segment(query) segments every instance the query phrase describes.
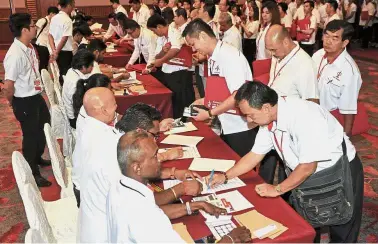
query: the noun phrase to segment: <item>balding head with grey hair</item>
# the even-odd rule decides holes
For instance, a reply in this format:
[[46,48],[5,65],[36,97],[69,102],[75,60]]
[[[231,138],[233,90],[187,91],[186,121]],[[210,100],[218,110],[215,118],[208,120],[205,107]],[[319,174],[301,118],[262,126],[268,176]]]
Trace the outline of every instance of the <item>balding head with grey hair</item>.
[[218,21],[220,25],[224,25],[228,26],[228,29],[232,27],[233,26],[232,19],[229,13],[227,12],[221,12],[219,16],[219,17]]

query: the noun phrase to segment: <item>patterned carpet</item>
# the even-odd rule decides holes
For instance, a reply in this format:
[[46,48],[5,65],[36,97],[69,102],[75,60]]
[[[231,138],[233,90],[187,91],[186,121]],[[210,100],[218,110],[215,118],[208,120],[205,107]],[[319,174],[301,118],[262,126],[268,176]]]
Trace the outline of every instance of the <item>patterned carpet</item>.
[[[361,229],[360,242],[364,242],[374,243],[378,242],[378,167],[377,163],[378,149],[378,101],[377,97],[378,89],[378,62],[371,63],[364,61],[357,61],[361,71],[364,82],[360,94],[360,100],[364,102],[369,114],[369,120],[371,127],[369,133],[353,137],[352,140],[358,151],[364,165],[365,177],[365,191],[363,221]],[[11,164],[11,155],[13,151],[21,149],[21,135],[19,126],[11,110],[2,94],[0,96],[0,164],[0,243],[9,242],[23,242],[25,233],[28,228],[28,224],[22,203],[13,174]],[[51,176],[51,169],[46,168],[41,173],[46,176]],[[4,79],[2,62],[0,64],[0,79]]]

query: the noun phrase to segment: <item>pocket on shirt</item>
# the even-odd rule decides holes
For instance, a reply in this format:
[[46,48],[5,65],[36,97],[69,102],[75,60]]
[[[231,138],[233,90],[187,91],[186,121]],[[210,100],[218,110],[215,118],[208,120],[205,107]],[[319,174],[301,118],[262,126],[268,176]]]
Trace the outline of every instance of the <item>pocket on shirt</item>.
[[336,79],[333,79],[329,84],[330,88],[330,92],[331,96],[336,97],[336,98],[340,97],[341,90],[342,86],[342,83]]

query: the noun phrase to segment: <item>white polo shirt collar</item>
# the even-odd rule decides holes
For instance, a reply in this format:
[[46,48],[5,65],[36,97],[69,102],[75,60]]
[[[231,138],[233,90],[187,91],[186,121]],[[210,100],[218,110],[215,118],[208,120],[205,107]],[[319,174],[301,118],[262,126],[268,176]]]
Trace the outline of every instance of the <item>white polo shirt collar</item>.
[[154,204],[155,204],[155,200],[153,192],[145,185],[131,178],[124,176],[122,176],[122,177],[119,183],[120,183],[121,186],[128,189],[129,190],[134,191],[144,197],[149,201]]
[[286,98],[284,97],[279,97],[277,103],[277,107],[278,105],[279,109],[277,109],[277,121],[272,122],[268,125],[268,129],[272,132],[275,132],[275,130],[279,130],[285,132],[287,132],[288,124],[287,118],[288,110],[286,104]]
[[[19,47],[25,52],[27,52],[28,51],[28,47],[16,38],[15,37],[14,42],[18,47]],[[32,48],[31,45],[29,48]]]

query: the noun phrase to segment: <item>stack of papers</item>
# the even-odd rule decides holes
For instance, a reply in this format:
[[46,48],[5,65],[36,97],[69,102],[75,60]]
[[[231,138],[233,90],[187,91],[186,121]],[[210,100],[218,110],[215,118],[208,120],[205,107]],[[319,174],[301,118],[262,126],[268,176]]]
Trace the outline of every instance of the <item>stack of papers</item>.
[[246,213],[239,215],[234,216],[235,219],[250,230],[252,234],[252,239],[258,238],[261,239],[268,237],[271,239],[273,239],[285,232],[288,228],[284,226],[280,223],[266,217],[255,210],[253,210]]
[[225,172],[234,166],[235,160],[212,159],[206,158],[195,158],[192,162],[189,168],[189,170],[196,171],[212,171],[212,170]]
[[170,135],[164,139],[161,143],[163,144],[178,145],[193,147],[194,147],[205,137],[192,136],[174,135]]
[[191,122],[187,122],[189,123],[184,123],[185,126],[181,127],[177,127],[173,128],[170,130],[164,133],[166,135],[181,133],[193,131],[199,130],[194,126],[195,125]]
[[232,230],[236,228],[236,226],[232,221],[231,219],[227,220],[209,221],[207,221],[205,222],[216,239],[219,240],[225,235],[229,234]]
[[94,24],[90,26],[91,31],[92,30],[101,29],[102,28],[102,24],[98,23],[94,23]]
[[178,223],[171,226],[173,227],[173,228],[180,236],[186,243],[194,243],[194,242],[187,229],[186,225],[185,225],[182,223]]
[[[183,157],[177,159],[182,159],[197,158],[201,157],[197,148],[198,147],[183,147]],[[158,153],[162,153],[167,151],[170,149],[163,148],[161,149],[159,149]]]

